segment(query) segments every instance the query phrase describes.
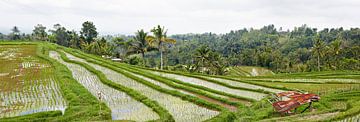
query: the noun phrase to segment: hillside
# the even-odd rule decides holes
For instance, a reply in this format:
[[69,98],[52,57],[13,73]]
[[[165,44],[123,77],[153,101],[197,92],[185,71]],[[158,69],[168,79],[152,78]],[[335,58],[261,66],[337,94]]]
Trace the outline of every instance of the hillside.
[[[14,89],[0,89],[0,93],[10,95],[1,97],[0,121],[19,121],[23,120],[36,121],[61,121],[65,120],[74,121],[101,121],[105,120],[162,121],[235,121],[304,121],[357,120],[360,112],[359,94],[360,86],[359,72],[350,72],[344,71],[267,75],[272,73],[264,68],[252,67],[232,67],[247,74],[263,74],[267,76],[248,77],[209,75],[185,72],[161,70],[114,62],[108,59],[85,53],[79,50],[64,47],[49,43],[19,42],[1,42],[1,47],[15,47],[19,48],[10,53],[12,48],[2,48],[0,57],[18,57],[21,50],[26,49],[31,45],[33,50],[26,51],[33,56],[39,57],[38,62],[51,66],[53,70],[43,75],[47,77],[53,77],[58,85],[49,85],[56,87],[44,88],[35,84],[27,84],[30,88],[35,87],[37,93],[52,93],[46,90],[57,91],[54,100],[35,97],[38,95],[27,96],[25,91],[17,91],[22,87],[14,85]],[[274,111],[268,100],[272,94],[283,92],[291,90],[298,90],[318,94],[321,98],[319,102],[314,102],[313,109],[304,113],[296,110],[295,115],[283,116]],[[12,82],[17,79],[3,79],[7,77],[17,76],[15,72],[7,74],[7,70],[2,70],[0,84],[7,86],[7,82]],[[65,106],[64,109],[42,109],[38,112],[37,107],[43,107],[48,105],[56,105]],[[23,100],[37,100],[32,104],[27,104],[22,108]],[[24,66],[35,69],[38,65],[29,65]],[[29,109],[34,111],[32,113],[22,114]],[[19,63],[29,61],[19,59]],[[18,69],[17,65],[13,65],[13,69]],[[306,109],[304,105],[298,109]],[[31,74],[21,74],[26,77]],[[46,103],[50,104],[40,104],[35,102]],[[0,64],[5,67],[5,62]],[[8,97],[20,99],[8,99]],[[62,100],[67,102],[56,102]]]

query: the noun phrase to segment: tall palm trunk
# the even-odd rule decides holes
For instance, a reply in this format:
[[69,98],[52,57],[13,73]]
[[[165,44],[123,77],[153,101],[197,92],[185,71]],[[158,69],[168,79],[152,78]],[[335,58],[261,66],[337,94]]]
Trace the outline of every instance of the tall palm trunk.
[[163,70],[163,56],[162,43],[163,42],[159,41],[159,45],[160,57],[160,69]]
[[318,53],[317,60],[317,66],[319,72],[320,70],[320,53]]
[[160,59],[161,57],[160,61],[161,59],[160,64],[160,69],[163,70],[163,52],[164,51],[160,50]]
[[145,52],[142,51],[141,54],[143,62],[143,66],[147,65],[145,64],[146,62],[145,63],[145,59],[144,55],[145,57]]

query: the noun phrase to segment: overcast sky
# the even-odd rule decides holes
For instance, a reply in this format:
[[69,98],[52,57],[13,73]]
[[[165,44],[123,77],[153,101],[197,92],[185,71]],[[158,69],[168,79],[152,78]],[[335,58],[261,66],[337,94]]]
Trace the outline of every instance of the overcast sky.
[[243,28],[259,28],[269,24],[275,24],[276,27],[283,27],[283,29],[292,29],[296,26],[300,26],[306,24],[312,27],[322,28],[327,27],[343,27],[347,28],[360,26],[360,0],[0,0],[0,32],[5,33],[9,33],[11,28],[15,25],[19,27],[22,32],[30,33],[35,25],[39,23],[44,24],[49,30],[54,24],[58,23],[68,28],[66,29],[79,31],[84,21],[93,21],[101,35],[110,34],[133,34],[136,30],[141,29],[149,30],[153,27],[159,24],[164,26],[169,29],[169,34],[196,33],[210,32],[221,33],[226,33],[231,30],[235,30]]

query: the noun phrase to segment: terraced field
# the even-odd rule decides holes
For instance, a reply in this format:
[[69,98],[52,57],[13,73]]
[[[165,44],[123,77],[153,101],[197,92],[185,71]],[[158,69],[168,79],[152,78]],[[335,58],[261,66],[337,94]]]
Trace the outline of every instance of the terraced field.
[[275,74],[270,70],[265,68],[258,67],[246,66],[233,66],[235,67],[230,67],[229,70],[230,70],[228,74],[226,75],[233,76],[248,76],[246,77],[255,76],[270,76]]
[[[55,59],[59,61],[60,63],[65,64],[72,72],[74,77],[75,76],[79,76],[74,78],[89,90],[92,94],[98,98],[99,98],[98,92],[99,93],[100,91],[101,95],[101,100],[105,102],[111,109],[112,113],[112,119],[115,120],[127,120],[144,121],[155,120],[159,118],[159,116],[149,108],[140,102],[137,101],[133,99],[129,96],[122,92],[114,89],[110,87],[103,84],[96,75],[92,74],[91,72],[80,66],[75,64],[64,62],[60,57],[58,53],[54,51],[50,51],[50,57]],[[136,115],[143,115],[142,117],[138,116]]]
[[[200,74],[193,74],[181,72],[165,71],[134,66],[122,63],[118,63],[76,50],[46,43],[35,43],[31,45],[0,45],[0,70],[0,111],[0,121],[9,120],[19,121],[23,120],[44,121],[93,121],[116,120],[145,121],[177,121],[181,122],[188,121],[215,121],[287,121],[358,121],[360,110],[360,93],[359,72],[337,72],[285,74],[252,77],[242,76],[212,76]],[[297,90],[319,94],[322,99],[318,102],[313,103],[313,109],[304,113],[297,111],[295,115],[283,116],[275,112],[268,100],[272,94],[289,90]],[[54,111],[60,110],[61,114],[55,114],[47,111]],[[300,111],[307,106],[301,106]]]
[[54,77],[53,72],[53,68],[46,62],[36,57],[36,45],[0,45],[0,118],[5,117],[10,117],[30,114],[38,112],[61,110],[64,114],[65,109],[67,105],[59,89],[58,81]]
[[360,114],[358,115],[346,118],[338,122],[359,122],[360,120]]
[[226,87],[213,83],[203,80],[195,78],[184,76],[173,74],[168,73],[158,72],[153,71],[152,73],[156,75],[164,76],[165,77],[172,78],[183,81],[183,82],[190,83],[196,85],[204,86],[208,88],[213,89],[220,91],[223,91],[230,94],[234,94],[240,96],[241,96],[252,99],[259,100],[265,97],[266,95],[266,94],[249,91],[244,90],[234,89]]
[[[131,88],[136,89],[143,94],[153,100],[157,101],[167,109],[174,117],[175,121],[180,121],[184,122],[187,121],[196,120],[203,121],[211,118],[217,115],[219,113],[218,112],[201,107],[189,102],[181,100],[181,99],[155,90],[147,86],[137,82],[121,74],[104,67],[95,64],[89,63],[88,64],[91,66],[100,71],[104,73],[108,79],[114,82],[125,86]],[[69,54],[66,55],[72,60],[78,61],[86,63],[83,59],[77,58]]]

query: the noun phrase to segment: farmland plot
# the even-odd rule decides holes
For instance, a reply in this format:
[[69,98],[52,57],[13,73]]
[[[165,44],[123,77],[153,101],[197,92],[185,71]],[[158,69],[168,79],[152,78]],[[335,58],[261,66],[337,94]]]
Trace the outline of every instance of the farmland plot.
[[201,80],[201,79],[184,76],[173,74],[160,72],[152,71],[153,74],[158,75],[165,77],[172,78],[185,82],[190,83],[195,85],[199,85],[210,88],[216,90],[225,92],[231,94],[248,98],[253,98],[251,99],[259,100],[265,97],[266,95],[266,94],[255,92],[243,90],[229,88],[224,86],[209,82],[210,81]]
[[[226,83],[233,86],[241,87],[251,89],[260,89],[271,92],[276,93],[285,92],[282,90],[274,89],[261,86],[251,84],[239,82],[225,79],[220,78],[206,77],[208,78],[222,82]],[[204,75],[203,77],[205,77]]]
[[53,51],[50,51],[50,57],[55,59],[61,63],[66,65],[72,72],[73,76],[76,76],[75,79],[86,88],[87,88],[89,92],[98,98],[98,94],[100,91],[101,95],[101,100],[107,104],[111,109],[112,113],[112,119],[115,120],[126,120],[143,121],[154,120],[159,119],[159,117],[156,113],[146,106],[140,102],[139,102],[134,99],[133,99],[125,93],[114,89],[110,87],[103,84],[98,78],[98,77],[79,65],[75,64],[68,63],[63,61],[58,53]]
[[63,98],[56,80],[52,76],[53,69],[48,63],[37,58],[35,53],[36,49],[36,45],[0,45],[0,118],[17,116],[35,113],[37,112],[52,111],[60,110],[63,114],[66,107],[66,103]]
[[360,120],[360,114],[350,117],[344,119],[338,122],[359,122]]
[[320,93],[332,91],[341,90],[358,89],[360,88],[360,84],[320,84],[302,83],[292,83],[268,82],[258,82],[256,83],[262,84],[268,86],[280,87],[284,87],[294,89],[302,90],[314,93]]
[[[160,92],[145,85],[126,77],[121,74],[109,69],[95,64],[89,63],[82,59],[80,59],[69,54],[66,55],[70,58],[69,59],[78,61],[86,63],[98,70],[104,73],[108,79],[112,81],[133,89],[135,89],[142,93],[149,98],[158,102],[168,110],[173,116],[176,122],[177,121],[185,122],[188,121],[203,121],[211,118],[216,116],[219,112],[211,110],[198,106],[197,105],[187,101],[182,100],[181,98],[175,97],[171,95]],[[165,86],[164,88],[170,88]]]
[[[192,93],[182,89],[176,89],[165,84],[154,80],[143,76],[141,75],[135,74],[127,71],[123,71],[129,73],[135,76],[143,79],[154,84],[166,89],[175,90],[180,92],[184,94],[196,97],[198,97],[211,103],[214,103],[230,109],[231,110],[236,110],[236,107],[234,106],[229,105],[222,103],[221,102],[204,96],[199,94]],[[211,92],[206,91],[202,91],[204,92],[211,95],[218,97],[220,97],[226,99],[230,99],[230,97],[216,94]],[[250,103],[246,101],[236,100],[232,100],[238,102],[240,101],[246,104],[248,104]]]
[[278,79],[280,78],[260,78],[262,79],[255,78],[251,79],[245,78],[241,78],[238,80],[255,80],[268,81],[273,82],[273,81],[290,82],[306,82],[313,83],[311,82],[320,83],[336,82],[347,83],[360,83],[360,80],[358,79],[344,79],[340,78],[328,79],[315,79],[305,78],[307,79],[300,78],[296,78],[292,79],[284,78]]

